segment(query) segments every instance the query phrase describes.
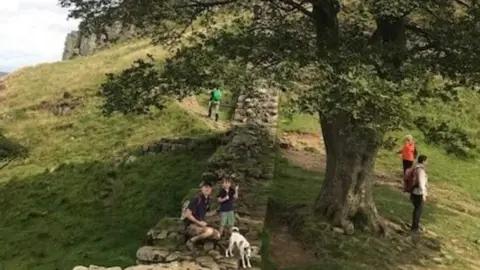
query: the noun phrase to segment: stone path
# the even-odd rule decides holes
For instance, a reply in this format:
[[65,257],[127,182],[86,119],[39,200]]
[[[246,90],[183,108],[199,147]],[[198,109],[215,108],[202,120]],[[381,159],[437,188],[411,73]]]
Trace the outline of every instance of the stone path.
[[[210,159],[207,171],[202,175],[203,180],[213,181],[219,184],[214,191],[213,196],[217,194],[223,176],[233,176],[235,184],[240,184],[239,198],[236,202],[236,225],[253,246],[253,255],[251,259],[253,270],[261,268],[261,257],[259,253],[262,245],[261,239],[266,215],[268,199],[268,186],[273,181],[275,158],[275,141],[277,129],[278,107],[279,96],[277,91],[265,88],[260,88],[255,91],[244,93],[239,96],[233,122],[233,126],[225,145],[221,146]],[[184,226],[178,217],[165,217],[147,232],[148,245],[139,248],[136,255],[138,265],[126,268],[126,270],[188,269],[195,270],[209,269],[214,270],[230,270],[241,269],[241,262],[238,257],[232,258],[225,258],[223,249],[207,241],[196,248],[198,252],[195,256],[186,250],[185,245]],[[73,270],[121,270],[121,268],[104,268],[96,266],[85,267],[79,266]],[[207,222],[215,227],[219,225],[219,216],[215,215],[207,218]],[[190,200],[198,193],[200,189],[194,188],[185,196],[185,200]],[[216,200],[212,200],[211,209],[217,209]],[[219,245],[224,247],[228,244],[224,239]],[[143,151],[150,152],[151,148],[145,147]],[[179,214],[181,205],[179,201]]]

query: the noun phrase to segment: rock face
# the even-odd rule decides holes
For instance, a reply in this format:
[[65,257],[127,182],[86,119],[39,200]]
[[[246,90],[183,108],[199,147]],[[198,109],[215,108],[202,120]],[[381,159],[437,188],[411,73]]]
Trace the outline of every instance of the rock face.
[[78,56],[85,56],[90,55],[118,41],[131,39],[136,37],[139,32],[132,26],[125,27],[120,23],[116,23],[111,26],[105,26],[102,30],[95,34],[90,34],[86,31],[82,29],[82,25],[80,25],[79,30],[70,32],[67,36],[65,42],[63,55],[62,59],[65,60],[74,58]]
[[71,114],[75,108],[83,106],[83,99],[80,97],[74,97],[68,92],[63,93],[63,97],[54,101],[43,101],[38,105],[33,106],[32,109],[39,110],[44,110],[48,111],[56,116],[63,116]]
[[[278,91],[269,89],[257,89],[259,90],[241,94],[238,99],[232,131],[228,132],[226,143],[219,147],[214,155],[210,158],[207,170],[203,175],[204,180],[217,181],[218,185],[213,195],[215,195],[220,187],[220,181],[225,176],[233,176],[235,184],[240,184],[239,198],[236,202],[236,225],[251,244],[253,251],[251,260],[252,270],[261,269],[261,259],[260,252],[262,243],[261,239],[266,215],[268,196],[265,186],[273,179],[274,167],[274,148],[277,128],[278,98]],[[186,239],[184,223],[179,220],[181,209],[181,202],[179,202],[179,217],[164,217],[152,228],[147,233],[147,245],[139,248],[136,255],[138,266],[128,267],[124,270],[188,269],[230,270],[241,269],[242,265],[236,249],[234,258],[225,258],[225,249],[228,240],[222,240],[217,243],[206,241],[197,244],[197,251],[194,255],[186,249],[185,244]],[[180,148],[188,148],[192,144],[192,140],[179,140],[169,141],[162,140],[151,145],[144,146],[143,153],[161,152],[165,145],[176,145]],[[219,228],[219,214],[207,218],[207,222],[210,226]],[[190,200],[199,192],[198,188],[194,188],[186,195],[184,200]],[[106,268],[82,268],[78,267],[83,270],[102,269]],[[210,208],[215,210],[218,205],[213,203]]]

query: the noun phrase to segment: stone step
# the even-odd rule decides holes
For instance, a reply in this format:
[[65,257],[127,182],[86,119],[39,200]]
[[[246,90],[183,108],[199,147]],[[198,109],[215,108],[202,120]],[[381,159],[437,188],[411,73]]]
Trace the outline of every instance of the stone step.
[[[140,265],[173,264],[178,263],[175,265],[196,265],[212,270],[218,269],[219,270],[230,270],[243,269],[242,265],[243,265],[237,249],[234,249],[234,257],[225,257],[224,251],[211,250],[208,252],[197,251],[196,255],[194,255],[190,252],[182,251],[172,251],[174,252],[167,251],[159,247],[154,247],[146,246],[141,248],[137,252],[137,264]],[[254,250],[250,260],[251,266],[256,267],[260,269],[262,261],[261,257],[258,253],[261,247],[254,246]]]

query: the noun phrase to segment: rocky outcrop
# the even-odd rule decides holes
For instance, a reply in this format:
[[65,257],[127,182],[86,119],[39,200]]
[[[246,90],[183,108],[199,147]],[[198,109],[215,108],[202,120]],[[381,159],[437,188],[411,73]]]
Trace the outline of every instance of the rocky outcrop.
[[54,101],[50,101],[44,100],[38,105],[30,107],[35,110],[45,110],[57,116],[61,116],[70,115],[75,108],[83,106],[83,97],[73,97],[71,93],[65,92],[63,95],[63,97]]
[[70,32],[67,36],[65,42],[63,55],[62,59],[65,60],[74,58],[78,56],[85,56],[90,55],[101,49],[108,47],[109,45],[119,41],[135,38],[139,32],[138,32],[136,28],[132,26],[125,27],[120,23],[116,23],[111,26],[106,26],[95,34],[91,34],[82,29],[82,24],[79,29],[80,30]]
[[[233,122],[233,128],[226,137],[228,142],[219,147],[214,155],[210,158],[208,168],[202,176],[204,180],[216,181],[219,183],[214,193],[220,188],[220,180],[225,176],[230,176],[234,178],[235,183],[240,185],[239,198],[236,202],[236,225],[253,246],[253,255],[251,261],[254,270],[261,269],[262,262],[260,254],[264,223],[266,216],[268,197],[268,187],[273,178],[275,160],[274,156],[278,108],[278,91],[262,88],[255,91],[244,93],[239,96]],[[223,249],[227,244],[227,240],[221,240],[219,244],[207,241],[198,244],[196,254],[187,251],[184,243],[186,239],[183,222],[179,220],[181,206],[183,202],[179,202],[179,217],[164,217],[152,228],[148,231],[146,245],[139,248],[136,255],[138,266],[125,268],[130,270],[151,269],[204,269],[227,270],[241,269],[241,263],[238,257],[232,258],[225,258]],[[162,141],[156,144],[146,146],[143,150],[149,154],[154,149],[164,149],[164,144],[188,147],[193,143],[190,139],[181,144],[177,141],[173,143]],[[219,226],[219,215],[214,215],[207,218],[207,223],[214,227]],[[191,199],[199,192],[198,188],[194,188],[185,196],[184,201]],[[78,268],[78,270],[105,269],[109,268]],[[210,209],[216,209],[215,202]]]

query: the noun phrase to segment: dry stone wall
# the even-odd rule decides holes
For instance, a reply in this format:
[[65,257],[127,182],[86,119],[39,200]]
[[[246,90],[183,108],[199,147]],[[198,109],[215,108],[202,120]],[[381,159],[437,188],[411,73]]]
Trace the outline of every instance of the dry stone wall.
[[225,144],[228,137],[226,136],[212,136],[208,137],[168,137],[160,138],[154,142],[150,143],[143,144],[141,151],[143,155],[153,155],[161,153],[170,152],[180,151],[191,150],[195,149],[199,147],[210,145],[216,146]]
[[[273,179],[275,159],[274,158],[279,96],[277,91],[265,88],[261,88],[254,91],[244,93],[239,96],[234,118],[233,129],[227,136],[227,143],[221,146],[214,155],[210,158],[207,170],[202,176],[203,180],[210,180],[218,183],[213,195],[214,197],[221,186],[220,182],[223,177],[230,176],[234,178],[235,184],[239,184],[239,198],[235,205],[236,225],[253,246],[252,269],[261,269],[261,258],[260,253],[262,242],[262,236],[268,201],[268,188]],[[208,241],[199,244],[195,255],[186,250],[184,228],[183,222],[179,220],[182,201],[179,204],[179,217],[165,217],[147,232],[148,243],[138,250],[136,256],[138,265],[127,268],[124,270],[189,269],[230,270],[241,269],[241,264],[236,251],[236,258],[225,258],[223,249]],[[219,227],[219,216],[215,215],[207,218],[207,223],[214,227]],[[184,200],[190,200],[199,192],[199,188],[194,188],[186,195]],[[96,268],[79,266],[76,270],[111,269],[119,270],[122,268]],[[224,248],[227,244],[227,240],[222,240],[219,244]],[[213,204],[210,209],[216,209],[217,205]]]

